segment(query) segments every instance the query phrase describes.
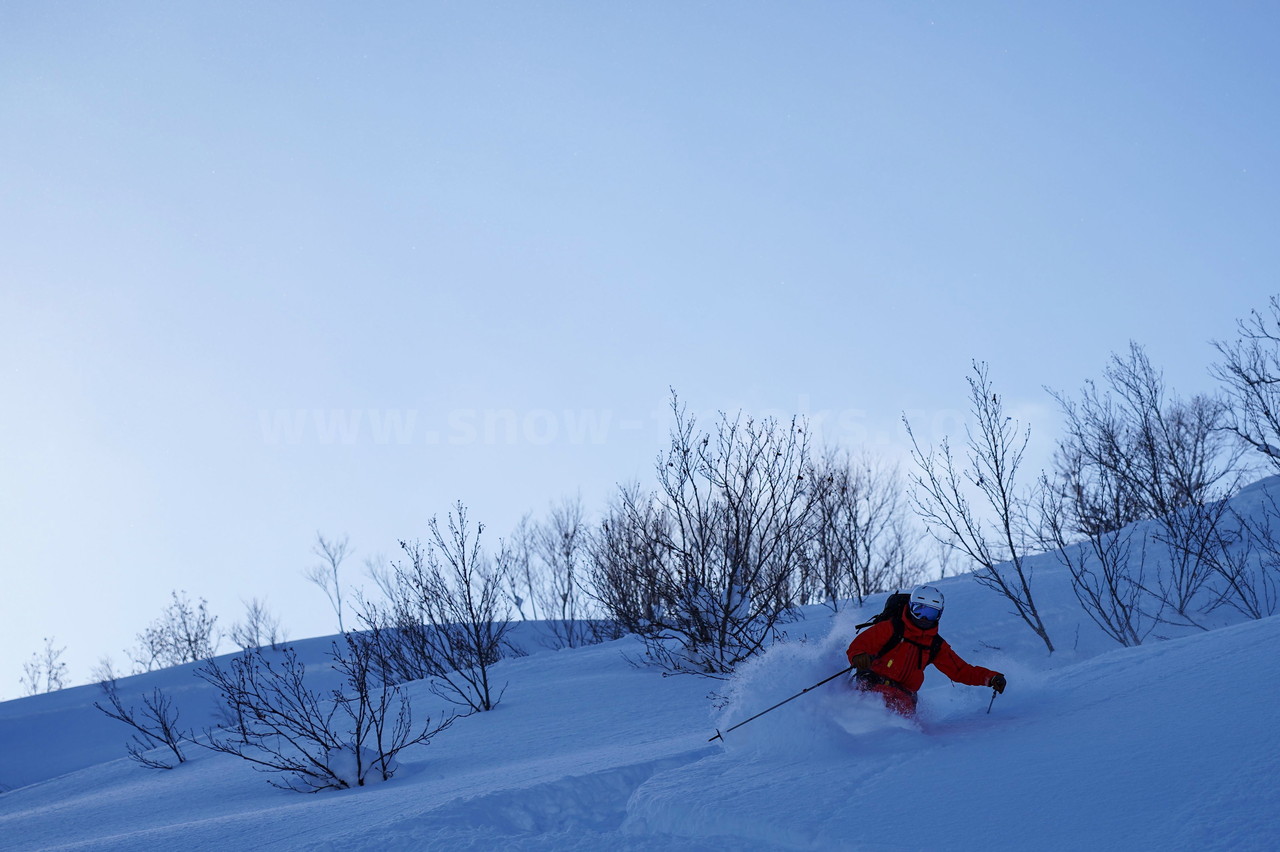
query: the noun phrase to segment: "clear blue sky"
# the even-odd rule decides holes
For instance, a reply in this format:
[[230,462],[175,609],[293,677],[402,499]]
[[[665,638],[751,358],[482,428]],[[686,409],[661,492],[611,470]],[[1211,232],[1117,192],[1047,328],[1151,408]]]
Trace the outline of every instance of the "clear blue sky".
[[116,659],[177,588],[207,598],[226,626],[240,616],[240,598],[265,597],[296,637],[335,629],[326,600],[301,578],[315,531],[350,534],[358,562],[425,533],[427,519],[461,498],[497,541],[524,513],[576,492],[595,511],[621,480],[645,479],[666,438],[665,398],[673,385],[694,409],[819,414],[827,441],[900,453],[904,409],[935,438],[963,407],[969,359],[988,360],[994,382],[1046,443],[1056,422],[1042,385],[1074,390],[1135,338],[1182,392],[1209,390],[1210,341],[1279,288],[1280,7],[1267,3],[510,2],[392,3],[0,2],[0,12],[0,439],[0,697],[16,697],[22,661],[53,635],[80,682],[103,654]]

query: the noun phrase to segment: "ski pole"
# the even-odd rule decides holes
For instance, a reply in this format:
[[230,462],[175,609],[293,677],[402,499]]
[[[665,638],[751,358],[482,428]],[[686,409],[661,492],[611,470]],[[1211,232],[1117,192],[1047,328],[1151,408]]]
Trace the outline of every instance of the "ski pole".
[[[851,665],[845,669],[811,686],[806,688],[776,704],[726,729],[723,733],[728,733],[772,711],[810,691],[853,670],[854,666]],[[723,741],[723,734],[717,729],[716,734],[707,741],[711,742],[719,739]]]
[[994,688],[992,691],[992,695],[987,712],[987,714],[990,714],[995,699],[998,693]]

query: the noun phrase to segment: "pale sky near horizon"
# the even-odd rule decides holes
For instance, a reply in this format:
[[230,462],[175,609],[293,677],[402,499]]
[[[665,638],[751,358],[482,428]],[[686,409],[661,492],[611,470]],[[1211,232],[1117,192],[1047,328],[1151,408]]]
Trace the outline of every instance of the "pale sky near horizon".
[[623,480],[646,481],[667,436],[666,398],[673,386],[692,409],[810,414],[825,441],[900,457],[904,410],[932,441],[956,425],[971,359],[979,360],[1046,450],[1056,418],[1044,385],[1072,392],[1136,339],[1180,392],[1210,391],[1211,342],[1279,290],[1280,7],[1266,3],[515,2],[395,3],[0,2],[0,572],[0,698],[18,697],[22,662],[53,636],[79,684],[102,655],[117,660],[177,588],[206,599],[227,627],[241,616],[241,599],[266,598],[295,638],[334,631],[336,622],[321,593],[302,579],[316,530],[351,537],[353,582],[364,559],[426,534],[426,521],[462,499],[494,543],[525,513],[577,492],[594,512]]

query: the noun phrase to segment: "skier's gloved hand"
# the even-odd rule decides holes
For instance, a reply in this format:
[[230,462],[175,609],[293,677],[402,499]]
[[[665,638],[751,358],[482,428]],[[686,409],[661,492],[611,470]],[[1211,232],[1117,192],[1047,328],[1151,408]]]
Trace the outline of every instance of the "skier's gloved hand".
[[989,679],[988,684],[996,693],[1002,694],[1006,687],[1007,683],[1005,676],[999,673],[996,673]]
[[856,669],[862,671],[871,669],[872,661],[870,655],[864,652],[853,655],[850,659],[851,666]]

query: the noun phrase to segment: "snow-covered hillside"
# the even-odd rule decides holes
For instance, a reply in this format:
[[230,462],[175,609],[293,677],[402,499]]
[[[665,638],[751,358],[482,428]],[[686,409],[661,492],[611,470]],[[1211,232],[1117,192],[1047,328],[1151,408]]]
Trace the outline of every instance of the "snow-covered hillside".
[[[939,583],[949,600],[942,631],[966,660],[1006,672],[1010,688],[987,713],[991,690],[952,685],[931,669],[916,722],[901,720],[837,680],[709,744],[708,736],[843,668],[853,624],[880,604],[874,598],[863,611],[810,609],[788,638],[725,683],[634,668],[623,656],[638,649],[633,640],[505,660],[498,670],[510,686],[496,711],[462,719],[428,745],[407,750],[394,780],[362,789],[306,795],[277,790],[240,760],[193,748],[191,761],[172,771],[145,771],[123,756],[127,729],[92,709],[98,688],[86,687],[0,704],[0,845],[9,850],[86,849],[579,850],[962,849],[1273,849],[1280,824],[1280,735],[1276,711],[1280,617],[1242,623],[1127,650],[1108,642],[1082,613],[1052,557],[1041,557],[1035,582],[1059,650],[1052,656],[994,595],[964,576]],[[129,679],[120,688],[132,694],[159,684],[175,693],[189,725],[208,724],[213,695],[186,667]],[[422,684],[410,684],[415,709],[426,712],[441,704]],[[317,639],[298,644],[303,658],[318,663],[329,642]],[[524,625],[526,647],[538,645]]]

